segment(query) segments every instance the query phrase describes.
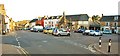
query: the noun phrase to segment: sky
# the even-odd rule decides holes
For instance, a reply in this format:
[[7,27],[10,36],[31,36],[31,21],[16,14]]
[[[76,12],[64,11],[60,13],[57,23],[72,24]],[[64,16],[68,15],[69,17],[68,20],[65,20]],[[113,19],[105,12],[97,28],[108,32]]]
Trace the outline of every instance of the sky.
[[101,17],[102,13],[104,15],[118,15],[118,3],[120,0],[0,0],[0,4],[4,4],[6,12],[6,13],[9,17],[13,18],[14,21],[27,20],[31,20],[39,16],[41,17],[46,15],[47,16],[51,16],[62,15],[64,10],[66,15],[82,14],[87,14],[91,17],[93,15],[100,15]]

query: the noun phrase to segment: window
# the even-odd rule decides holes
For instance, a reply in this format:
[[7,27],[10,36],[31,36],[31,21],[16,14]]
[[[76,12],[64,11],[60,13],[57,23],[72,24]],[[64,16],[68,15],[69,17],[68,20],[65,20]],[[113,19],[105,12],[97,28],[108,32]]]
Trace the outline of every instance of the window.
[[57,24],[60,22],[56,21],[56,25]]
[[118,16],[114,17],[115,22],[117,19],[118,21]]
[[47,22],[44,23],[47,24]]
[[53,25],[53,22],[52,23]]
[[111,24],[108,22],[106,22],[106,26],[109,26]]
[[115,21],[114,26],[117,26],[117,22],[116,23]]

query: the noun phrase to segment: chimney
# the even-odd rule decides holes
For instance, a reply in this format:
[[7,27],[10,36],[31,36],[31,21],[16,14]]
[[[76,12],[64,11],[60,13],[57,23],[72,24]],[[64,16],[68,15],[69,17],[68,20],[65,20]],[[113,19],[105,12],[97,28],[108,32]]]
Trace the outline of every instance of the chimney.
[[102,16],[103,18],[103,13]]

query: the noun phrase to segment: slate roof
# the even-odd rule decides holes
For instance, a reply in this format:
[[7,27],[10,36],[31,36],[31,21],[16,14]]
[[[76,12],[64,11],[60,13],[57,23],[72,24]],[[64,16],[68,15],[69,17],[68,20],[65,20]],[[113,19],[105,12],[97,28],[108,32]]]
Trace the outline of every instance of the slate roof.
[[[120,15],[114,15],[110,16],[103,16],[100,20],[101,22],[118,22],[119,21],[120,23]],[[115,21],[114,18],[114,17],[118,17],[118,20]]]
[[66,19],[68,20],[75,21],[88,21],[89,17],[87,14],[80,14],[76,15],[66,15]]
[[39,19],[34,19],[30,21],[30,23],[35,22]]
[[110,22],[114,21],[114,16],[104,16],[99,20],[105,22]]

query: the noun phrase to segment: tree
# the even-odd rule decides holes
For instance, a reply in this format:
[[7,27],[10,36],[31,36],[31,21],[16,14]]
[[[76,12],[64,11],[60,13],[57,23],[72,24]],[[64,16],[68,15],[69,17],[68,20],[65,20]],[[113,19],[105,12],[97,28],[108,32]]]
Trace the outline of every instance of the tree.
[[98,15],[93,15],[92,18],[93,23],[101,24],[100,23],[100,21],[98,21],[102,18]]
[[101,25],[99,20],[102,18],[98,15],[93,15],[92,18],[92,26],[94,26],[94,30],[98,28],[96,27],[100,27],[100,25]]

